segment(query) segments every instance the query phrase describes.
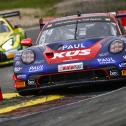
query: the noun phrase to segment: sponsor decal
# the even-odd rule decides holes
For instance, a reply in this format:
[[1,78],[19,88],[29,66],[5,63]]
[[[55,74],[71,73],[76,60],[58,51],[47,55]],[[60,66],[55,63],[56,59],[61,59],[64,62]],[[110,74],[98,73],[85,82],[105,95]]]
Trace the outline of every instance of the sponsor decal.
[[82,44],[84,43],[79,43],[77,44],[69,45],[65,45],[61,48],[64,50],[69,49],[80,48],[84,48],[86,47]]
[[79,63],[66,64],[58,65],[58,72],[63,72],[77,70],[82,70],[83,68],[83,63],[81,62]]
[[98,64],[106,64],[115,63],[116,61],[111,57],[107,58],[100,58],[96,60],[100,63]]
[[51,59],[62,58],[67,57],[80,56],[89,55],[91,53],[91,49],[85,49],[83,50],[77,50],[64,52],[56,53],[54,53],[54,57]]
[[22,55],[22,51],[18,51],[20,52],[16,52],[16,56],[21,56]]
[[20,60],[20,58],[21,57],[17,56],[13,59],[16,61]]
[[105,57],[109,55],[109,53],[107,52],[105,53],[100,53],[99,56],[101,57]]
[[47,48],[46,49],[44,53],[43,51],[43,54],[45,58],[48,63],[48,64],[61,63],[69,61],[85,60],[84,61],[90,60],[94,58],[96,58],[97,55],[99,51],[102,46],[101,43],[97,43],[95,44],[89,48],[83,48],[77,49],[67,50],[61,51],[62,50],[54,51],[53,52],[53,57],[47,57],[46,53],[51,51]]
[[[109,20],[110,22],[110,19],[109,18],[99,17],[91,17],[82,19],[84,21],[108,21]],[[108,20],[106,20],[106,19],[107,19]]]
[[120,62],[119,67],[123,68],[121,67],[126,67],[126,62],[122,63],[121,64]]
[[18,72],[23,69],[20,67],[15,67],[14,70],[16,72]]
[[27,84],[28,82],[28,85],[35,85],[35,80],[28,80]]
[[126,55],[124,55],[123,58],[124,59],[126,60]]
[[43,69],[43,65],[34,65],[36,66],[32,66],[29,68],[29,72],[33,72],[42,71]]
[[15,66],[18,66],[22,63],[20,61],[16,61],[15,64]]
[[118,76],[118,72],[116,71],[111,71],[110,69],[110,76]]
[[20,79],[26,79],[26,75],[24,74],[20,75],[17,75],[17,78]]

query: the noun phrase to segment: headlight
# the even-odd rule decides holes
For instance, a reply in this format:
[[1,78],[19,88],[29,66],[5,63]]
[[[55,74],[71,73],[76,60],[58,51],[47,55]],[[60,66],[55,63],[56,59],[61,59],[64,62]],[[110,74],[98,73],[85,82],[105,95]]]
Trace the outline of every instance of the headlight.
[[122,51],[123,51],[124,47],[124,42],[120,40],[117,40],[113,41],[110,45],[110,52],[113,53],[118,53]]
[[23,62],[24,63],[29,64],[33,62],[34,62],[35,58],[35,55],[33,51],[31,50],[25,50],[27,51],[23,51],[21,58]]
[[11,49],[12,49],[13,45],[13,39],[11,38],[7,41],[6,42],[6,43],[2,45],[2,48],[7,51]]

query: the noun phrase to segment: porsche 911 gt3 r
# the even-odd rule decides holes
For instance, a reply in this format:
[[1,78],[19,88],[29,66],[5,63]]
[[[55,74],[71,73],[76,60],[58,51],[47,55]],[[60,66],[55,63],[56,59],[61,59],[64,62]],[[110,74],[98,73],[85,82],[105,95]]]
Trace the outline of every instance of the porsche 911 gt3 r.
[[23,29],[17,26],[13,27],[8,20],[4,19],[8,17],[18,16],[20,15],[19,11],[14,11],[16,12],[12,12],[0,14],[0,66],[3,65],[9,64],[13,62],[13,59],[14,55],[17,51],[22,49],[23,47],[20,43],[21,40],[26,38],[26,37],[25,33]]
[[[35,91],[41,90],[45,88],[53,88],[63,86],[67,86],[65,87],[76,85],[76,86],[81,85],[97,83],[104,82],[110,82],[125,81],[126,75],[126,38],[123,34],[123,30],[120,25],[120,24],[114,14],[110,13],[94,13],[92,14],[86,14],[70,16],[57,19],[53,20],[43,27],[42,31],[41,31],[37,40],[37,45],[29,48],[25,50],[21,53],[17,53],[14,59],[15,60],[14,65],[14,74],[13,78],[15,82],[14,86],[21,95],[31,94]],[[24,45],[30,44],[31,40],[30,38],[20,42]]]

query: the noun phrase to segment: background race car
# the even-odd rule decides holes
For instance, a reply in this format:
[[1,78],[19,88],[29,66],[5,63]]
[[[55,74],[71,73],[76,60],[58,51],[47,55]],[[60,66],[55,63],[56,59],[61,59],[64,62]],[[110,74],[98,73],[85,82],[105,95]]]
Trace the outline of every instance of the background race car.
[[[112,13],[94,13],[90,14],[80,14],[56,19],[50,22],[43,27],[37,40],[37,45],[26,49],[21,53],[16,54],[15,58],[14,67],[14,73],[15,87],[19,93],[19,94],[24,95],[29,94],[36,93],[36,91],[40,91],[46,88],[52,88],[64,86],[64,87],[73,86],[77,86],[89,84],[100,83],[109,83],[121,81],[126,81],[126,48],[125,50],[126,44],[126,38],[123,34],[124,30],[121,27],[120,20],[117,20],[123,15],[116,15]],[[27,39],[20,42],[24,45],[30,44],[32,39]]]
[[2,65],[9,64],[13,62],[13,58],[15,54],[18,50],[22,50],[23,48],[23,47],[20,43],[22,39],[26,38],[26,35],[23,29],[17,26],[12,26],[8,20],[4,18],[6,18],[15,16],[19,16],[20,18],[20,12],[18,11],[13,11],[15,12],[5,13],[0,14],[0,66]]

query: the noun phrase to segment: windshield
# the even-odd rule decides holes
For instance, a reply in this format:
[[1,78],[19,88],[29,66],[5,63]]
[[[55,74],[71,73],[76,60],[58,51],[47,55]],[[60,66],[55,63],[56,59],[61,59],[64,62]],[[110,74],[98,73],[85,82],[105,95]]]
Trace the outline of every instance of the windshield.
[[60,41],[69,40],[79,39],[86,38],[98,37],[109,36],[114,36],[118,34],[117,27],[116,29],[116,24],[112,22],[76,22],[69,24],[65,24],[54,27],[48,28],[42,32],[39,42],[39,44],[46,43],[51,43]]
[[7,32],[9,32],[10,31],[8,27],[4,22],[0,22],[0,33]]

